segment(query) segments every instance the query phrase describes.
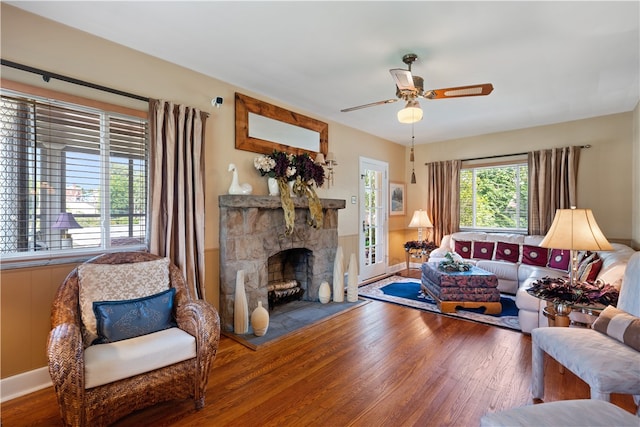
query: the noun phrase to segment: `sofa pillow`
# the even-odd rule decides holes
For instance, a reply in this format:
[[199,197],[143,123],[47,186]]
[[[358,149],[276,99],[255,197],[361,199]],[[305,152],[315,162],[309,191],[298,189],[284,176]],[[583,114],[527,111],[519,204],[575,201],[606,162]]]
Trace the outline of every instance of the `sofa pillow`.
[[481,242],[477,241],[473,243],[473,258],[480,259],[485,259],[489,260],[492,259],[494,250],[494,242],[486,242],[488,241]]
[[98,337],[97,332],[96,319],[93,309],[93,301],[108,301],[132,299],[153,295],[169,289],[169,258],[163,258],[158,260],[142,262],[121,264],[98,264],[86,263],[78,266],[79,289],[79,299],[81,318],[83,325],[83,336],[85,347],[89,345]]
[[93,309],[96,319],[98,337],[91,344],[102,344],[119,341],[148,334],[176,326],[173,317],[173,303],[176,289],[171,288],[167,290],[154,295],[130,300],[93,302]]
[[588,282],[593,283],[596,279],[603,265],[603,261],[596,252],[588,252],[583,258],[580,262],[577,268],[577,280],[581,282]]
[[551,252],[548,263],[548,267],[560,270],[567,271],[569,270],[571,255],[570,250],[560,249],[552,249]]
[[609,336],[635,349],[640,352],[640,318],[634,316],[613,306],[610,305],[605,308],[592,325],[593,329]]
[[519,259],[520,253],[520,248],[518,244],[513,243],[501,242],[497,242],[497,245],[495,255],[495,260],[502,260],[517,263]]
[[546,267],[548,259],[549,252],[547,248],[543,248],[538,246],[527,245],[523,245],[522,263],[524,264],[543,267]]
[[455,252],[459,254],[462,257],[466,259],[470,259],[472,254],[472,242],[470,241],[462,241],[456,240],[455,243]]

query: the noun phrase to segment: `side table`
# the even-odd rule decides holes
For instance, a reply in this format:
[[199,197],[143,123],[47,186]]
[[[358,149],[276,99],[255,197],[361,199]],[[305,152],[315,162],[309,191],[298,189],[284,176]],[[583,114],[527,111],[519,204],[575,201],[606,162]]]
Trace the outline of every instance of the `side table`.
[[421,264],[427,261],[430,254],[436,247],[435,243],[429,242],[425,242],[409,241],[404,244],[405,253],[406,261],[406,269],[408,273],[411,259],[420,259]]

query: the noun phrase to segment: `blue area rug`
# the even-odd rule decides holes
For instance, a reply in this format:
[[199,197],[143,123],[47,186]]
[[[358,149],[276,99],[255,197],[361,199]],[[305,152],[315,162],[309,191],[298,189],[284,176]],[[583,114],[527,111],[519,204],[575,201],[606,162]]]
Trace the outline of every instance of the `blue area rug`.
[[420,279],[407,278],[398,276],[392,276],[359,288],[359,295],[364,298],[393,303],[404,306],[441,314],[452,317],[464,319],[515,330],[521,331],[518,319],[518,310],[515,304],[515,296],[501,295],[502,313],[495,315],[483,314],[484,308],[473,309],[469,308],[457,308],[455,313],[441,313],[435,301],[430,295],[426,294],[420,289]]

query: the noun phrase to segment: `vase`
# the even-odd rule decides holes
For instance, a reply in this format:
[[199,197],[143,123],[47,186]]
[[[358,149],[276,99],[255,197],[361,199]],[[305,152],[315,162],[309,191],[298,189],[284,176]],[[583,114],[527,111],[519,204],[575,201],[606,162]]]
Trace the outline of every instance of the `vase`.
[[258,301],[258,306],[254,310],[251,315],[251,324],[253,331],[254,335],[259,337],[265,335],[267,331],[269,324],[269,314],[267,310],[262,306],[262,301]]
[[244,270],[237,270],[234,306],[234,334],[247,334],[249,327],[249,320],[248,307],[244,283]]
[[347,295],[347,302],[356,302],[358,299],[358,288],[357,283],[358,269],[356,257],[355,253],[351,253],[348,269]]
[[341,246],[337,246],[336,255],[334,262],[333,279],[333,302],[344,302],[344,278],[343,255],[343,251]]
[[327,281],[323,281],[320,286],[319,291],[319,301],[323,304],[325,304],[329,302],[331,298],[331,290],[328,282]]
[[272,196],[277,196],[280,194],[278,182],[276,178],[268,177],[268,182],[267,180],[269,195]]

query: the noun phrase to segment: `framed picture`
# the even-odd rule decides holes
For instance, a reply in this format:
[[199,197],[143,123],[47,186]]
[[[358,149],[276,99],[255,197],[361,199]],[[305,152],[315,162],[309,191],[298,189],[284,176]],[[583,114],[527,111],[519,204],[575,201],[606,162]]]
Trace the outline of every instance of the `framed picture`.
[[398,215],[398,216],[406,214],[406,184],[398,182],[390,182],[389,194],[390,208],[390,216]]

